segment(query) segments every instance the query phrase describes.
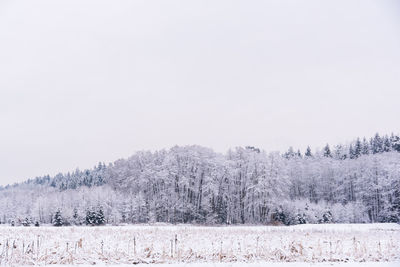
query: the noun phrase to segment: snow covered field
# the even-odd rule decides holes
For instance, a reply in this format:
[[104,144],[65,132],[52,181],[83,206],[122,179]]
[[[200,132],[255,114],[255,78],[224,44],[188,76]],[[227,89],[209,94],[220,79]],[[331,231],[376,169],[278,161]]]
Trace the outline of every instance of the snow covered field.
[[[327,267],[331,266],[338,267],[396,267],[400,266],[400,261],[395,262],[314,262],[310,263],[304,262],[269,262],[247,263],[240,262],[220,263],[183,263],[161,264],[139,264],[134,266],[143,267],[206,267],[264,267]],[[118,267],[127,267],[133,265],[118,265]],[[93,266],[91,265],[79,265],[82,267]],[[54,267],[58,266],[60,267],[65,265],[51,265]],[[103,265],[106,266],[113,266],[111,265]]]
[[[273,226],[244,226],[212,227],[181,225],[176,226],[166,225],[155,225],[84,227],[0,227],[0,264],[94,264],[175,263],[179,266],[185,266],[180,263],[197,263],[193,266],[239,266],[237,262],[246,262],[251,266],[259,266],[261,262],[305,262],[300,266],[329,266],[325,262],[333,262],[337,264],[345,262],[390,262],[383,266],[392,266],[400,260],[400,224],[325,224],[321,225]],[[367,266],[361,263],[354,266]],[[283,266],[278,263],[272,266]]]

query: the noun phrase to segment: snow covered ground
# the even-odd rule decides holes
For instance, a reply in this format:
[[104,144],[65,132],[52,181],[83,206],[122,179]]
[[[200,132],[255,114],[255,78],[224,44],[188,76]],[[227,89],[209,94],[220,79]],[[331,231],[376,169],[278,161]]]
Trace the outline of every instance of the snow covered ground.
[[[400,261],[396,262],[317,262],[313,263],[299,262],[269,262],[247,263],[240,262],[232,263],[182,263],[160,264],[139,264],[135,266],[142,267],[244,267],[307,267],[328,267],[332,266],[337,267],[400,267]],[[127,267],[133,265],[126,265],[123,264],[119,265],[114,265],[120,267]],[[54,267],[61,267],[65,265],[51,265]],[[80,265],[80,267],[88,267],[93,265]],[[106,266],[114,266],[112,265],[103,265]]]
[[367,264],[364,262],[385,262],[385,266],[400,266],[400,224],[325,224],[323,225],[272,226],[244,226],[212,227],[181,225],[150,225],[87,227],[0,227],[0,264],[19,264],[23,265],[34,264],[142,264],[174,264],[169,266],[185,266],[189,263],[193,266],[204,267],[217,266],[215,267],[242,266],[245,261],[247,267],[260,267],[266,262],[275,262],[271,266],[282,266],[282,262],[291,264],[283,266],[329,266],[333,263],[338,266],[359,266],[379,266]]

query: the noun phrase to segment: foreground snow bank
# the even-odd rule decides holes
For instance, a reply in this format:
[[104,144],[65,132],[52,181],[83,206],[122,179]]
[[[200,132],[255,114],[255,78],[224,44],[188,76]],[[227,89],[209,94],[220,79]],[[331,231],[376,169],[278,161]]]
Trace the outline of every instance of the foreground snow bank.
[[[311,263],[328,261],[336,264],[341,262],[388,261],[400,261],[400,226],[395,224],[332,224],[330,225],[300,225],[288,227],[260,226],[246,226],[212,227],[180,225],[176,226],[166,225],[143,225],[116,227],[111,226],[99,227],[26,227],[0,227],[0,264],[128,264],[197,263],[192,266],[243,266],[244,262],[253,264],[245,266],[259,266],[263,262],[297,262],[294,266],[304,266],[297,263],[303,261],[306,267]],[[238,265],[232,264],[239,261]],[[221,265],[218,263],[230,263]]]

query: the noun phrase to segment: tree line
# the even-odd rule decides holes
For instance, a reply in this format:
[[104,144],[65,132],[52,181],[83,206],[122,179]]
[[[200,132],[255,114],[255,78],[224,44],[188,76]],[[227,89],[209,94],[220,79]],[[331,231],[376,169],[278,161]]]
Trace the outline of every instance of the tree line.
[[279,223],[288,225],[306,223],[329,223],[400,222],[400,139],[398,135],[384,136],[376,134],[372,139],[359,138],[345,145],[341,144],[331,147],[327,144],[320,150],[312,151],[309,146],[303,153],[290,147],[285,153],[273,152],[268,153],[255,147],[239,147],[222,154],[200,146],[175,147],[154,152],[139,152],[127,159],[121,159],[107,166],[102,162],[90,170],[77,170],[71,173],[40,177],[21,183],[0,188],[0,219],[2,223],[21,223],[29,221],[39,224],[70,225],[89,225],[160,222],[175,223],[224,224],[262,224]]

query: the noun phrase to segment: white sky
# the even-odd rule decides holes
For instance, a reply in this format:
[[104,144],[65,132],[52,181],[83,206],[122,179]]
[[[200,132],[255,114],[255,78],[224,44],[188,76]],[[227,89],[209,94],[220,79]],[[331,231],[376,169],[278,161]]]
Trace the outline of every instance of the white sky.
[[400,133],[400,1],[281,1],[168,1],[66,0],[30,1],[0,0],[0,185],[38,176],[93,167],[99,161],[110,162],[139,150],[168,148],[174,145],[198,144],[224,152],[230,147],[252,145],[268,150],[285,150],[290,146],[303,149],[309,144],[314,148],[330,143],[346,142],[358,136],[371,136],[377,131],[384,133]]

